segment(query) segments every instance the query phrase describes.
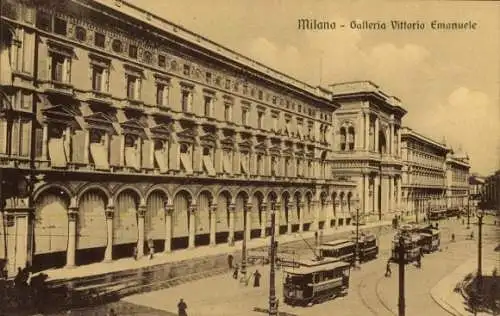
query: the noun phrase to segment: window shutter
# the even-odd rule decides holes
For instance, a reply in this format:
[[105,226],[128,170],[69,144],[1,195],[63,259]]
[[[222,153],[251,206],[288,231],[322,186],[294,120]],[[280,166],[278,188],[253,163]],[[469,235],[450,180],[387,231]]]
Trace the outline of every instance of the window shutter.
[[[85,149],[86,151],[85,144],[85,132],[81,130],[77,130],[72,137],[73,139],[71,143],[72,147],[72,162],[77,163],[81,163],[81,164],[85,163]],[[42,136],[43,138],[43,133]]]
[[115,166],[121,166],[121,157],[123,154],[121,150],[121,142],[122,138],[121,135],[112,135],[110,145],[110,165]]
[[147,169],[153,169],[153,165],[151,163],[151,152],[152,154],[151,148],[152,144],[151,140],[147,140],[147,139],[143,141],[142,148],[142,166]]

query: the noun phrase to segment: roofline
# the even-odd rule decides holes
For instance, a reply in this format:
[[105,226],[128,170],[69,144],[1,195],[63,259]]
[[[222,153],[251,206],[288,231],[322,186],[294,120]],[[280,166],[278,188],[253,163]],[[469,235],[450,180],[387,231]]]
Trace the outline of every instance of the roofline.
[[446,145],[437,141],[433,140],[433,139],[418,132],[417,132],[409,127],[403,125],[402,130],[401,137],[412,137],[416,139],[427,143],[439,148],[443,150],[447,153],[451,151],[451,149]]

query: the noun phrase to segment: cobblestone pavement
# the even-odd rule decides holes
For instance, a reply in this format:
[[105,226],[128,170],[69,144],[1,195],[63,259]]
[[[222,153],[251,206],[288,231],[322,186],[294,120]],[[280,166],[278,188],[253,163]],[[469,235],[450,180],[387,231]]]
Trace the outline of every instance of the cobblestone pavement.
[[[132,296],[124,299],[127,302],[173,312],[179,299],[183,298],[187,303],[190,316],[258,315],[263,313],[254,312],[254,308],[266,309],[269,289],[268,277],[269,271],[268,266],[253,267],[249,272],[254,272],[256,267],[263,275],[260,288],[254,288],[251,281],[248,287],[235,280],[228,274],[205,279],[165,290]],[[397,315],[398,287],[397,266],[393,264],[393,274],[391,278],[384,278],[385,265],[389,256],[390,241],[392,234],[381,236],[380,242],[381,252],[378,259],[361,265],[361,269],[352,271],[350,288],[347,296],[310,307],[291,307],[281,303],[279,311],[297,315],[329,315],[334,311],[342,311],[342,315],[348,316],[369,315]],[[410,264],[406,268],[406,315],[449,315],[431,297],[430,290],[441,279],[465,261],[476,256],[477,240],[465,240],[469,232],[458,220],[441,221],[442,235],[442,251],[427,255],[423,258],[421,270]],[[493,226],[485,225],[484,256],[490,256],[494,240]],[[277,298],[282,298],[282,275],[280,270],[276,277]],[[449,243],[451,233],[455,234],[457,242]],[[471,229],[477,230],[477,226],[472,225]]]

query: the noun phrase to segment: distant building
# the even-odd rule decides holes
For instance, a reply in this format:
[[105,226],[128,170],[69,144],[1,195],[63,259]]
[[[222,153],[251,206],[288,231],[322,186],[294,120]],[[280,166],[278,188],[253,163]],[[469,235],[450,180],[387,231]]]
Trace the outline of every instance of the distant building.
[[484,185],[484,189],[485,201],[487,204],[487,206],[493,209],[500,210],[500,169],[492,175],[486,177]]

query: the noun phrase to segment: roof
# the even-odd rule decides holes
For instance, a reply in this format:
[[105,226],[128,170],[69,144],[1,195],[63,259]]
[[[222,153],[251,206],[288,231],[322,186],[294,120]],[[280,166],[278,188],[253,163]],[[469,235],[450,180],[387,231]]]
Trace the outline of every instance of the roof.
[[338,262],[338,260],[333,258],[324,258],[321,260],[313,260],[315,259],[309,260],[300,260],[294,261],[301,266],[311,267],[324,265],[327,264]]
[[353,245],[356,243],[352,241],[349,241],[345,243],[331,245],[329,244],[323,244],[316,248],[321,249],[336,249],[344,247],[348,245]]
[[285,270],[286,273],[301,275],[310,274],[316,272],[331,270],[338,268],[350,267],[349,263],[337,261],[338,262],[334,262],[327,264],[317,266],[309,267],[303,266],[298,268]]
[[324,242],[320,245],[329,245],[327,246],[339,245],[345,243],[352,242],[351,240],[347,239],[340,239],[332,241]]

